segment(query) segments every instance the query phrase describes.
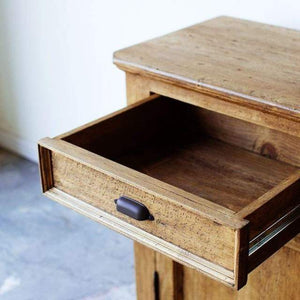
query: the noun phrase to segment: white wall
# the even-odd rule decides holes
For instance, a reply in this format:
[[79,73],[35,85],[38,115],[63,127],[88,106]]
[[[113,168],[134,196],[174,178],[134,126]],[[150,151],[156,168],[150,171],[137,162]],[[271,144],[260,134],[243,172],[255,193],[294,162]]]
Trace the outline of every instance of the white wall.
[[300,29],[300,0],[264,1],[260,0],[244,1],[233,0],[221,1],[155,0],[149,1],[133,0],[129,1],[69,0],[0,0],[0,145],[10,149],[32,160],[36,160],[36,141],[41,137],[54,136],[125,106],[125,78],[123,73],[112,64],[112,55],[113,51],[174,30],[220,15],[229,15],[292,28]]

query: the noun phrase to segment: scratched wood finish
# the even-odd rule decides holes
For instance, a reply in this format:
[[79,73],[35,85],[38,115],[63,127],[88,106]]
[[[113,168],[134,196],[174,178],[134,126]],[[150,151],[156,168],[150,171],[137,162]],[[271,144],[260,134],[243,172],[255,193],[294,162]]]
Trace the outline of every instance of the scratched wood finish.
[[167,81],[172,84],[189,88],[212,95],[230,102],[235,102],[245,106],[251,106],[258,110],[269,112],[289,118],[299,119],[300,106],[298,101],[299,97],[300,73],[300,35],[298,31],[278,27],[227,17],[219,17],[151,40],[128,48],[117,51],[114,55],[114,62],[121,68],[129,72],[143,74],[149,77]]
[[[207,138],[202,138],[199,142],[176,148],[173,153],[168,153],[164,156],[151,162],[151,165],[142,166],[140,161],[145,159],[145,151],[136,155],[131,154],[120,159],[122,164],[127,165],[144,173],[158,179],[183,189],[184,190],[214,202],[232,210],[238,212],[245,207],[261,196],[265,194],[274,187],[278,185],[292,173],[296,171],[293,167],[282,164],[275,165],[273,161],[216,140]],[[299,189],[298,185],[288,193],[292,199]],[[155,147],[149,150],[156,155],[160,152]],[[291,205],[294,208],[296,200],[290,199]],[[293,180],[297,180],[300,176],[297,171]],[[288,202],[288,197],[278,197],[278,202],[284,198]],[[254,224],[256,222],[256,218],[251,218]],[[284,213],[283,206],[280,210]],[[268,172],[272,169],[272,173]],[[288,181],[288,185],[292,184]]]
[[[97,120],[72,132],[63,138],[67,141],[113,160],[134,169],[216,203],[237,213],[239,217],[251,220],[250,237],[251,239],[294,206],[300,201],[294,196],[299,193],[299,180],[300,174],[295,167],[274,161],[244,150],[240,148],[249,148],[249,139],[256,141],[263,131],[262,127],[213,112],[167,98],[151,96],[151,102],[141,102],[131,110],[127,110],[103,121]],[[284,154],[276,159],[287,160],[288,155],[284,146],[288,145],[287,149],[297,149],[290,152],[300,154],[296,147],[300,146],[298,139],[272,129],[269,143],[265,138],[265,144],[270,145],[274,137],[276,147],[273,151]],[[260,154],[272,158],[272,154],[265,149]],[[227,143],[209,138],[210,134]],[[239,128],[240,122],[245,130],[238,134]],[[239,147],[229,145],[233,140]],[[243,136],[243,132],[251,132]],[[240,139],[237,144],[237,135]],[[172,113],[172,118],[167,117]],[[139,130],[136,134],[136,126]],[[150,128],[149,123],[153,124]]]
[[[213,108],[222,113],[222,114],[207,110],[198,110],[197,114],[201,114],[201,125],[210,136],[245,149],[255,152],[273,159],[277,159],[299,167],[300,155],[299,147],[300,139],[289,134],[285,134],[267,127],[259,126],[256,124],[271,125],[269,127],[278,129],[282,124],[276,120],[277,124],[275,122],[262,120],[264,118],[249,118],[246,112],[244,115],[244,120],[227,116],[230,115],[240,115],[233,110],[228,111],[201,100],[204,97],[200,94],[197,96],[193,91],[185,90],[181,88],[152,80],[140,76],[126,73],[127,93],[128,104],[139,102],[145,94],[147,95],[154,91],[158,92],[167,96],[176,96],[176,99],[182,100],[203,107]],[[178,294],[185,299],[252,299],[255,294],[256,299],[265,299],[288,299],[287,296],[293,293],[291,289],[297,282],[293,283],[285,279],[289,277],[289,265],[286,260],[285,251],[281,250],[273,256],[251,273],[246,287],[243,288],[241,293],[235,292],[212,280],[200,273],[189,268],[183,267],[184,273],[180,269],[178,277],[184,278],[183,283],[177,282],[179,291]],[[167,267],[165,263],[159,264],[159,261],[154,258],[158,269],[162,271],[161,276],[166,276],[170,278],[170,273],[174,275],[169,263]],[[300,251],[300,240],[297,236],[287,244],[284,248],[289,248]],[[276,270],[280,267],[280,277],[272,278],[268,281],[268,285],[264,285],[263,290],[261,288],[261,283],[272,274],[279,274],[274,271],[274,266]],[[149,278],[141,277],[136,277],[136,286],[149,284]],[[295,254],[296,262],[290,256],[288,261],[294,265],[294,271],[298,270],[297,262],[300,257],[299,253]],[[279,266],[275,266],[268,261],[274,260],[274,256],[281,262]],[[164,290],[160,292],[161,299],[169,297],[169,292]],[[138,294],[138,299],[142,299],[147,295],[143,294]],[[144,258],[136,255],[136,262]],[[150,257],[147,261],[151,266],[153,262]],[[257,115],[250,110],[248,114]],[[294,280],[297,276],[291,274]],[[280,285],[277,285],[278,279],[280,280]],[[253,123],[243,121],[245,120],[252,121]],[[268,215],[268,211],[265,211],[265,215]],[[239,263],[248,264],[245,261]],[[295,295],[300,294],[296,290]],[[166,256],[165,260],[170,260]],[[260,273],[260,277],[255,275]],[[296,298],[291,295],[291,299]],[[200,283],[204,280],[204,284]]]
[[204,131],[210,136],[225,142],[259,154],[268,158],[285,162],[300,167],[300,140],[298,137],[265,127],[261,126],[235,118],[227,116],[226,115],[205,109],[194,110],[197,115],[197,120]]
[[300,204],[300,171],[298,170],[292,174],[275,187],[259,198],[255,201],[235,214],[242,218],[249,220],[254,226],[250,229],[249,236],[250,240],[253,238],[293,208]]
[[[200,205],[201,200],[194,202],[195,197],[177,189],[159,182],[159,187],[153,179],[141,175],[87,151],[58,140],[46,139],[40,142],[41,146],[46,147],[52,150],[52,162],[54,182],[55,187],[92,205],[112,214],[125,221],[181,247],[189,251],[172,255],[177,255],[180,262],[180,256],[193,253],[207,259],[207,265],[204,269],[210,268],[213,272],[210,272],[212,277],[214,268],[224,281],[228,276],[228,285],[233,278],[232,274],[235,256],[240,254],[235,252],[235,232],[248,223],[244,221],[232,219],[226,210],[222,213],[214,209],[210,209],[206,206]],[[113,200],[124,194],[143,202],[148,207],[155,217],[155,222],[139,222],[117,212]],[[199,224],[202,234],[198,236],[195,224]],[[202,269],[200,262],[195,265],[197,269]],[[177,222],[180,215],[181,222]],[[204,233],[207,225],[207,234]],[[213,242],[210,238],[217,239]],[[229,270],[223,270],[221,266]],[[189,226],[189,222],[194,225]],[[193,265],[190,260],[189,265]],[[187,201],[188,197],[192,200]]]
[[[236,212],[243,208],[270,190],[297,170],[294,167],[268,159],[237,147],[212,139],[207,135],[211,132],[205,130],[206,126],[202,114],[197,111],[205,111],[195,106],[176,101],[172,99],[162,97],[155,98],[151,101],[142,103],[131,110],[127,110],[103,121],[99,120],[64,137],[65,140],[71,143],[146,174],[216,203]],[[206,119],[206,123],[210,123],[210,119]],[[173,118],[168,118],[171,112]]]
[[[126,73],[127,90],[131,96],[127,102],[131,104],[140,102],[144,99],[137,96],[148,95],[152,92],[185,102],[204,109],[194,110],[195,118],[199,123],[197,126],[202,128],[208,135],[220,140],[273,159],[283,161],[296,166],[300,167],[300,129],[299,122],[289,124],[278,117],[270,117],[266,114],[253,110],[239,106],[223,102],[203,94],[159,81],[151,79],[138,75]],[[143,88],[142,92],[138,88]]]
[[[299,120],[285,118],[281,115],[274,115],[266,111],[258,110],[252,107],[244,106],[234,102],[228,102],[221,98],[215,98],[214,96],[203,93],[177,85],[174,85],[164,81],[127,72],[126,75],[126,80],[128,84],[136,84],[137,86],[141,86],[145,89],[144,94],[154,93],[165,96],[185,102],[210,110],[216,112],[258,125],[286,133],[299,138],[300,136],[300,131]],[[132,90],[139,94],[132,86]]]
[[[174,250],[176,246],[145,231],[119,216],[115,217],[98,209],[104,203],[94,195],[99,192],[96,188],[87,190],[94,177],[100,177],[100,186],[107,175],[125,184],[130,191],[144,192],[161,197],[184,211],[201,216],[201,220],[219,222],[222,228],[230,228],[234,235],[227,239],[232,251],[229,260],[221,257],[235,269],[231,273],[236,289],[242,288],[247,278],[247,266],[250,262],[248,271],[271,255],[278,244],[276,240],[270,242],[260,257],[247,261],[248,241],[247,236],[253,237],[299,202],[299,173],[292,167],[274,160],[285,162],[299,167],[299,139],[300,135],[298,98],[299,68],[299,52],[295,51],[299,45],[299,32],[255,23],[222,17],[116,53],[113,61],[126,72],[128,103],[139,102],[136,109],[152,92],[203,107],[193,115],[185,112],[181,117],[177,112],[182,109],[168,110],[162,105],[152,125],[151,130],[146,126],[141,126],[143,134],[135,132],[135,126],[127,127],[132,143],[106,143],[111,135],[114,139],[116,127],[108,120],[115,115],[107,117],[106,126],[102,132],[87,129],[97,125],[98,121],[59,137],[82,148],[75,147],[62,141],[43,140],[39,148],[43,190],[48,196],[126,235],[169,256],[170,258],[151,250],[147,258],[142,255],[144,245],[136,251],[137,270],[143,268],[143,263],[149,263],[149,269],[146,276],[137,275],[139,299],[144,299],[152,287],[144,282],[154,269],[162,276],[159,280],[161,287],[160,298],[198,296],[191,287],[202,275],[198,272],[189,277],[190,269],[177,264],[172,258],[190,267],[193,252]],[[257,160],[272,158],[272,166],[284,165],[276,176],[270,180],[263,178],[265,190],[260,189],[261,195],[247,202],[229,201],[199,197],[196,185],[190,185],[163,174],[168,167],[166,153],[171,161],[186,161],[188,170],[195,165],[195,158],[202,157],[201,143],[216,151],[221,144],[223,150],[233,149],[237,153],[244,153],[242,162],[247,164],[246,149],[266,157]],[[172,133],[167,143],[177,136],[181,142],[172,148],[181,154],[170,153],[170,148],[158,151],[159,157],[149,157],[147,153],[134,160],[128,153],[139,145],[144,150],[159,128],[165,112],[175,118],[164,127],[163,133]],[[114,163],[95,156],[97,153],[149,175],[163,180],[161,187],[130,169],[116,168]],[[181,127],[198,138],[198,144],[182,136]],[[294,250],[300,248],[296,237],[283,249]],[[220,164],[220,156],[216,155],[215,159],[223,173],[229,168]],[[221,40],[227,31],[233,34],[234,40]],[[99,145],[93,134],[104,135],[103,142]],[[213,255],[214,271],[222,264]],[[165,139],[157,139],[154,148],[161,150],[161,142]],[[80,191],[78,186],[87,179],[84,191]],[[284,253],[280,250],[281,265],[285,264]],[[281,294],[286,296],[285,292],[289,284],[285,282]],[[249,218],[251,227],[245,226],[247,222],[237,221]],[[105,218],[97,219],[100,212],[109,220],[106,224]],[[127,141],[123,131],[119,141]],[[88,203],[93,204],[94,214],[88,213],[91,209]],[[208,243],[210,248],[216,242],[215,238]],[[169,194],[164,192],[170,188],[170,182],[173,186]],[[268,266],[265,272],[271,272],[273,266]],[[216,284],[215,293],[222,290]],[[203,125],[200,131],[197,123]],[[202,266],[196,270],[203,272]],[[213,162],[212,154],[208,161]],[[68,194],[63,192],[66,186]],[[183,120],[188,120],[190,127]],[[235,165],[234,174],[238,173]],[[270,295],[267,288],[265,295]],[[219,276],[211,276],[220,280]],[[150,100],[155,100],[155,94]],[[70,186],[75,183],[76,188]],[[262,266],[252,272],[260,270]]]
[[[298,166],[300,161],[299,141],[300,132],[299,123],[266,113],[267,109],[263,112],[255,109],[251,106],[242,106],[232,102],[227,102],[237,100],[227,95],[221,97],[228,101],[219,98],[208,97],[207,94],[211,95],[213,91],[208,91],[203,87],[182,88],[190,85],[186,82],[181,82],[180,78],[176,81],[170,78],[161,80],[156,80],[148,73],[151,78],[137,75],[147,73],[136,66],[122,63],[117,57],[117,52],[115,63],[121,68],[126,70],[127,96],[128,104],[136,103],[148,95],[154,92],[209,109],[200,111],[204,120],[203,124],[210,136],[254,152]],[[246,287],[240,292],[233,291],[199,273],[188,268],[184,267],[184,281],[181,287],[184,291],[184,299],[262,299],[296,299],[300,292],[294,289],[298,284],[299,253],[286,259],[286,250],[281,250],[251,273]],[[282,249],[300,249],[300,240],[297,236]],[[194,60],[189,63],[180,66],[187,69],[188,77],[191,73],[189,69],[195,67]],[[136,282],[137,286],[150,282],[147,278],[137,278]],[[264,87],[259,92],[265,93],[270,91],[269,83],[266,91]],[[213,76],[223,74],[226,69],[216,75],[214,63],[213,68]],[[154,55],[159,55],[171,49],[166,48]],[[268,35],[268,39],[264,40],[264,46],[269,43],[271,35]],[[146,295],[139,294],[137,299],[143,299]],[[274,261],[274,256],[279,264],[270,263],[270,260]],[[173,67],[181,67],[172,60]],[[238,74],[232,81],[233,82],[240,78]],[[253,52],[250,59],[255,63]],[[160,59],[160,63],[165,64],[165,59]],[[169,293],[167,292],[161,298],[168,297]],[[184,59],[189,59],[191,50],[188,54]],[[176,55],[176,61],[182,57]],[[136,262],[142,257],[136,256]],[[166,267],[164,273],[170,271]],[[245,62],[248,58],[241,58]],[[277,79],[274,86],[278,86]],[[201,93],[194,92],[201,89]],[[285,72],[284,68],[278,71]],[[247,83],[243,88],[248,87]],[[160,269],[165,269],[162,265]],[[155,78],[159,77],[156,73]],[[273,75],[277,73],[277,69]],[[151,264],[151,260],[147,261]]]
[[[54,186],[59,189],[115,216],[121,219],[163,239],[179,246],[183,249],[212,261],[230,270],[233,270],[234,248],[234,230],[226,227],[223,228],[213,222],[186,210],[178,205],[173,205],[162,198],[140,190],[135,187],[85,166],[54,152],[52,155]],[[155,217],[155,221],[137,221],[117,211],[113,200],[119,198],[122,194],[142,202],[150,211]],[[196,233],[201,229],[201,236]],[[193,224],[199,224],[195,227]],[[210,244],[215,246],[210,247]]]
[[[67,141],[158,179],[178,187],[184,190],[214,202],[236,212],[242,218],[251,220],[250,237],[251,239],[294,206],[300,201],[294,195],[299,194],[299,180],[300,174],[295,167],[268,159],[241,149],[245,143],[247,150],[249,137],[253,138],[254,132],[261,133],[261,127],[247,122],[242,123],[250,134],[244,136],[240,134],[239,147],[231,146],[227,142],[235,141],[238,129],[234,127],[242,122],[229,117],[167,98],[151,96],[151,101],[142,102],[137,106],[108,118],[97,120],[70,133],[63,137]],[[284,149],[283,140],[289,145],[288,149],[299,146],[299,142],[288,135],[272,130],[271,138],[282,142],[275,142],[278,150]],[[211,134],[222,138],[226,143],[207,137]],[[267,151],[263,150],[263,155],[272,156]],[[288,187],[298,180],[294,187]],[[246,208],[250,205],[255,209]],[[283,154],[282,159],[288,156]],[[230,135],[228,128],[232,129]],[[267,145],[271,144],[265,139]],[[172,118],[167,117],[172,113]],[[140,128],[137,133],[136,127]]]
[[[204,110],[195,106],[168,98],[154,95],[145,100],[74,130],[55,139],[46,139],[40,142],[40,149],[46,148],[52,151],[44,161],[51,159],[51,174],[54,187],[91,205],[113,215],[166,241],[180,247],[184,251],[213,263],[207,273],[239,288],[246,283],[247,271],[248,242],[245,237],[254,237],[300,202],[296,196],[299,192],[299,171],[291,165],[259,155],[209,136],[210,130],[206,131],[198,110]],[[155,222],[138,222],[116,211],[114,200],[123,194],[144,203],[155,217]],[[250,233],[243,229],[247,223],[247,216],[251,222]],[[262,261],[256,260],[254,265],[258,265]],[[273,251],[267,251],[265,258]],[[168,118],[171,111],[172,119]]]

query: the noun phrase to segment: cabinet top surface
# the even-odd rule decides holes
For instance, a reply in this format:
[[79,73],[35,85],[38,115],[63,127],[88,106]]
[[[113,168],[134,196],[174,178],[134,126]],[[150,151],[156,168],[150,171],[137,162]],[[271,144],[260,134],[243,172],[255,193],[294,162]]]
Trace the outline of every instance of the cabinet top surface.
[[129,72],[141,74],[199,91],[246,105],[251,105],[261,110],[269,110],[293,118],[300,119],[300,31],[293,30],[229,17],[219,17],[121,50],[114,53],[114,63],[124,70]]

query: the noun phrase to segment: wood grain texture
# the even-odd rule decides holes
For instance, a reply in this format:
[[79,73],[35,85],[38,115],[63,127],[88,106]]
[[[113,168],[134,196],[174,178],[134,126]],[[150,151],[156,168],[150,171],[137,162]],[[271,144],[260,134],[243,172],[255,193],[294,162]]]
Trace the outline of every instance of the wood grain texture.
[[[154,290],[153,287],[153,274],[150,272],[144,272],[138,271],[144,269],[149,270],[148,263],[151,269],[154,266],[159,278],[159,284],[158,293],[159,299],[166,299],[183,300],[183,265],[176,262],[171,258],[165,255],[148,248],[140,244],[135,243],[135,257],[136,280],[137,300],[143,300],[154,299],[155,295],[153,295]],[[126,81],[127,103],[128,105],[136,103],[150,95],[150,91],[143,85],[144,81],[137,81],[136,83],[135,77],[126,76]],[[149,255],[144,255],[144,253],[149,253]],[[138,251],[136,251],[137,247]]]
[[297,236],[285,245],[285,246],[290,248],[294,250],[299,252],[300,254],[300,234],[297,235]]
[[[53,139],[40,141],[39,154],[43,190],[47,196],[143,244],[135,244],[137,294],[139,299],[154,299],[153,272],[158,274],[160,299],[260,299],[262,294],[265,299],[296,299],[300,289],[290,287],[298,285],[299,245],[298,236],[268,260],[267,258],[299,231],[299,223],[294,223],[283,235],[279,235],[264,245],[256,255],[248,257],[249,237],[254,238],[299,202],[299,172],[291,165],[300,166],[300,108],[299,103],[300,47],[300,32],[230,18],[221,17],[118,52],[114,56],[115,63],[126,72],[127,96],[130,107]],[[124,194],[143,202],[155,216],[155,222],[138,222],[115,211],[113,200]],[[250,274],[248,285],[239,292],[229,289],[189,268],[193,268],[211,277],[238,289],[246,283],[248,271],[264,262]],[[182,101],[182,103],[154,95],[145,100],[152,92]],[[189,103],[203,108],[198,108],[184,103]]]
[[[231,219],[229,215],[211,210],[208,216],[204,211],[208,212],[208,207],[202,206],[199,210],[199,203],[191,202],[186,213],[184,208],[188,203],[186,197],[182,198],[178,196],[183,193],[173,188],[173,192],[167,192],[168,187],[160,181],[158,185],[149,185],[150,178],[144,177],[139,180],[136,173],[127,168],[121,167],[94,154],[62,141],[47,139],[39,143],[55,151],[52,155],[54,182],[55,187],[111,214],[126,222],[155,235],[180,247],[179,252],[169,252],[169,256],[177,258],[181,262],[186,263],[228,284],[232,284],[233,278],[232,272],[235,258],[235,230],[243,227],[247,222],[240,220]],[[155,217],[155,222],[138,222],[116,211],[113,199],[117,198],[121,195],[127,195],[144,203]],[[217,220],[218,216],[228,225],[220,226]],[[173,206],[178,199],[178,205]],[[215,242],[207,240],[213,238]],[[208,224],[207,231],[204,229]],[[164,196],[160,199],[163,192]],[[201,234],[197,233],[201,230]]]
[[299,120],[285,118],[281,115],[275,115],[265,111],[258,110],[252,107],[244,106],[240,105],[239,103],[229,102],[221,98],[217,98],[210,95],[204,94],[194,90],[183,87],[179,85],[174,85],[164,81],[143,76],[136,74],[131,74],[127,72],[126,77],[131,78],[130,81],[137,82],[141,85],[143,85],[146,90],[156,94],[165,96],[188,103],[216,112],[236,118],[245,121],[283,132],[293,136],[300,137],[300,131]]
[[156,258],[155,262],[156,266],[156,271],[158,272],[159,280],[159,299],[172,300],[183,300],[183,266],[162,254],[156,252]]
[[[248,229],[244,226],[249,222],[243,219],[250,216],[251,222],[250,237],[257,235],[267,226],[281,216],[281,213],[293,207],[297,201],[299,173],[296,168],[288,164],[267,158],[208,136],[210,132],[206,130],[198,107],[171,99],[154,95],[145,100],[60,136],[64,140],[56,139],[45,139],[39,144],[51,150],[51,162],[54,186],[61,191],[75,197],[163,240],[178,247],[189,256],[196,256],[191,265],[213,277],[239,288],[246,284],[247,270]],[[155,218],[154,222],[139,222],[116,211],[114,200],[121,196],[127,196],[144,203]],[[181,262],[189,264],[182,254],[171,253]],[[265,211],[272,207],[273,213],[264,218]],[[172,118],[167,117],[172,111]]]
[[280,131],[261,126],[219,113],[205,109],[197,109],[194,113],[198,115],[197,118],[199,125],[206,134],[212,137],[225,142],[259,154],[268,158],[281,161],[300,167],[300,140],[298,137],[287,134]]
[[[270,109],[270,105],[263,107],[261,111],[254,108],[253,103],[240,105],[243,100],[227,95],[218,94],[216,98],[206,96],[215,94],[215,91],[208,90],[203,86],[197,86],[183,81],[174,74],[173,78],[162,77],[158,74],[152,75],[145,69],[141,70],[139,66],[124,64],[118,58],[117,52],[115,63],[126,71],[127,95],[129,103],[133,103],[142,99],[143,93],[147,94],[153,92],[209,109],[200,111],[204,122],[205,130],[211,136],[223,141],[254,152],[298,166],[300,158],[299,142],[300,132],[299,121],[282,118],[282,116],[269,114],[269,112],[274,113],[276,109]],[[289,251],[288,247],[299,250],[300,241],[297,237],[290,241],[287,245],[250,274],[247,286],[243,288],[240,292],[236,292],[208,278],[204,275],[188,268],[184,267],[184,281],[182,287],[184,291],[184,299],[241,299],[245,300],[250,299],[296,299],[300,291],[292,288],[298,285],[298,272],[300,256],[280,254]],[[188,54],[183,58],[176,55],[176,60],[168,61],[168,56],[161,59],[160,54],[171,49],[167,47],[158,53],[152,53],[160,59],[159,64],[170,63],[175,68],[179,67],[186,68],[188,73],[186,77],[190,76],[190,68],[197,68],[191,58],[191,63],[176,65],[173,61],[180,62],[180,58],[189,60],[191,50],[187,50]],[[216,74],[214,64],[211,71],[216,75],[223,76],[224,82],[227,78],[225,69]],[[270,93],[269,84],[267,89],[263,88],[259,92]],[[234,83],[239,78],[239,74],[230,82]],[[269,262],[274,260],[274,256],[278,260],[274,263]],[[256,59],[251,52],[251,60]],[[162,78],[161,81],[149,78]],[[248,88],[247,84],[240,88]],[[143,284],[140,280],[136,285]],[[247,58],[239,60],[246,62]],[[167,291],[163,296],[168,297]],[[146,76],[140,76],[135,74],[142,74]],[[229,70],[229,77],[232,75]],[[194,91],[201,91],[200,94]],[[264,45],[269,44],[264,41]],[[285,69],[281,69],[282,74]],[[257,82],[262,82],[259,78]],[[161,72],[157,69],[156,73]],[[178,43],[178,47],[182,46]]]
[[[173,300],[183,300],[183,266],[170,258],[143,245],[136,242],[134,244],[135,266],[137,298],[139,300],[152,300],[156,299]],[[154,273],[157,272],[158,278],[158,286],[156,292],[154,286]],[[158,293],[156,296],[154,292]]]
[[52,165],[51,151],[39,145],[38,144],[39,164],[40,176],[41,180],[42,190],[44,192],[48,190],[54,186],[53,174]]
[[[152,97],[150,102],[140,102],[140,106],[134,106],[134,110],[127,110],[121,115],[115,114],[112,118],[93,123],[63,138],[70,142],[155,178],[211,201],[236,212],[238,217],[251,220],[250,238],[254,237],[292,208],[299,202],[299,181],[300,174],[296,168],[244,150],[239,147],[234,146],[206,137],[210,134],[217,135],[218,130],[231,128],[239,124],[226,117],[223,125],[224,116],[190,105],[165,98]],[[218,129],[212,130],[210,125],[215,119],[219,120]],[[283,138],[288,135],[273,130],[272,135]],[[240,138],[239,146],[247,145],[247,138]],[[231,141],[232,135],[228,134],[223,136],[223,140]],[[143,134],[135,134],[135,125]],[[172,112],[171,120],[167,115]],[[149,123],[153,124],[149,130]],[[232,130],[238,131],[238,127]]]
[[[185,250],[229,269],[233,270],[234,242],[234,230],[229,228],[223,227],[217,224],[189,211],[187,211],[181,206],[171,204],[160,196],[145,192],[129,184],[113,178],[83,165],[66,158],[59,154],[53,152],[53,168],[54,186],[61,190],[109,213],[125,221],[180,247]],[[118,199],[122,194],[142,202],[149,210],[156,220],[140,222],[124,215],[116,210],[113,199]],[[201,228],[201,235],[198,234]]]
[[203,198],[201,198],[158,180],[124,166],[118,164],[86,150],[60,140],[46,138],[39,141],[39,144],[53,152],[55,152],[59,155],[63,156],[67,159],[72,160],[82,165],[100,172],[117,180],[121,180],[128,184],[133,183],[133,187],[138,187],[143,191],[152,193],[155,195],[161,195],[173,204],[178,205],[194,213],[199,214],[211,221],[219,222],[222,225],[228,226],[229,228],[238,229],[244,226],[247,222],[241,220],[236,218],[232,218],[233,212]]
[[247,283],[248,277],[248,268],[249,246],[249,223],[244,227],[239,230],[236,231],[235,248],[235,256],[234,273],[236,285],[236,289],[238,290],[243,287]]
[[156,270],[156,252],[150,248],[147,247],[137,242],[134,243],[135,267],[135,280],[140,284],[136,284],[136,295],[138,300],[155,300],[154,281],[154,273]]
[[[148,175],[223,206],[237,212],[246,207],[278,185],[289,176],[293,172],[297,170],[294,167],[276,162],[213,139],[206,138],[202,138],[199,142],[185,145],[174,149],[162,157],[157,158],[157,154],[160,150],[156,148],[149,148],[151,155],[155,152],[155,159],[153,160],[147,157],[146,161],[152,163],[144,165],[141,161],[145,160],[145,150],[139,153],[132,153],[128,156],[123,157],[119,159],[121,163]],[[295,195],[299,194],[296,186],[289,194],[290,202],[296,202]],[[282,195],[278,201],[283,198],[287,199],[286,195]],[[274,196],[270,194],[270,197],[265,197],[269,200]],[[251,218],[251,220],[255,223],[255,218]],[[298,172],[296,181],[300,176]],[[287,210],[288,205],[285,203]]]
[[269,300],[280,299],[284,300],[291,299],[298,299],[300,294],[299,275],[300,256],[298,252],[286,247],[284,247],[267,260],[259,267],[249,274],[247,284],[241,290],[236,291],[225,286],[189,268],[184,267],[184,300],[196,300],[200,299],[207,300],[258,300],[262,299]]
[[[203,109],[167,98],[156,98],[152,97],[152,101],[143,102],[129,110],[122,110],[122,114],[116,114],[107,119],[101,119],[64,137],[64,140],[160,180],[218,204],[233,211],[237,212],[263,195],[289,176],[296,168],[243,150],[239,147],[232,146],[209,137],[211,130],[205,130],[211,120],[207,118],[202,118]],[[243,145],[244,140],[240,139],[240,145]],[[171,112],[172,118],[168,117]]]
[[[299,139],[290,135],[284,134],[279,131],[256,125],[255,123],[266,125],[272,128],[277,128],[281,126],[280,119],[273,123],[256,117],[251,119],[247,116],[253,111],[244,114],[245,120],[256,122],[250,123],[240,119],[228,117],[227,115],[221,114],[207,110],[198,110],[198,114],[201,114],[201,125],[209,135],[220,140],[269,157],[273,159],[278,159],[299,166],[300,153],[299,148]],[[264,275],[256,278],[256,274],[264,268],[265,278],[269,277],[269,273],[274,274],[273,267],[264,267],[270,259],[261,266],[250,274],[250,279],[247,286],[241,291],[247,289],[246,293],[239,294],[208,278],[204,275],[188,268],[184,267],[184,272],[183,276],[184,282],[178,287],[183,293],[184,299],[252,299],[254,294],[257,299],[261,299],[260,286],[261,282],[265,280]],[[131,96],[131,90],[136,94],[136,89],[142,88],[144,92],[152,91],[163,92],[166,96],[177,95],[176,99],[183,100],[198,105],[210,108],[215,107],[208,102],[197,100],[202,99],[202,94],[198,96],[192,92],[192,96],[185,96],[191,94],[190,91],[173,86],[169,86],[163,83],[151,80],[144,77],[126,73],[128,95],[132,103],[141,99]],[[289,293],[289,281],[284,281],[279,287],[274,290],[271,284],[276,284],[277,279],[270,278],[271,283],[266,286],[264,286],[264,299],[275,299],[279,295],[284,300]],[[299,243],[296,237],[287,244],[287,246],[300,251]],[[288,274],[289,267],[283,262],[279,267],[282,274]],[[164,274],[171,269],[166,267],[163,263],[160,267]],[[238,261],[236,268],[241,264],[247,265],[246,261]],[[240,115],[233,110],[229,111],[229,115]],[[199,277],[208,283],[204,285],[199,282]],[[162,297],[168,297],[169,293],[166,290]],[[141,280],[137,280],[136,284],[140,285],[144,284]],[[290,263],[294,263],[293,259],[289,259]],[[223,112],[222,106],[218,111]],[[288,126],[285,131],[290,132]],[[288,278],[281,275],[282,279]],[[237,277],[240,272],[236,272]],[[265,297],[270,294],[270,298]],[[238,256],[241,258],[246,256]],[[299,256],[295,258],[299,260]],[[182,292],[178,293],[182,296]],[[239,250],[242,251],[243,247]]]
[[207,276],[223,282],[229,286],[234,286],[235,282],[234,281],[233,272],[232,272],[202,258],[194,255],[186,251],[184,251],[179,247],[144,231],[141,229],[122,220],[91,205],[68,194],[54,187],[44,193],[49,198],[93,220],[134,240],[167,256],[171,259],[184,265],[205,273]]
[[[152,91],[184,101],[198,106],[202,106],[209,109],[200,109],[194,110],[194,114],[198,115],[196,118],[199,124],[207,135],[228,143],[276,160],[279,160],[300,167],[300,139],[290,134],[283,133],[281,130],[292,133],[298,133],[300,126],[298,122],[294,123],[294,127],[289,126],[279,118],[262,119],[265,117],[264,113],[260,117],[256,110],[246,110],[242,114],[243,108],[228,109],[230,105],[225,108],[224,103],[220,103],[220,106],[216,105],[215,100],[211,98],[207,99],[207,96],[177,87],[168,85],[162,82],[154,81],[144,77],[128,73],[126,73],[127,91],[131,98],[130,103],[135,103],[141,100],[142,94],[148,94]],[[266,125],[267,127],[258,125],[255,123]],[[140,91],[140,97],[136,97]],[[244,118],[239,120],[239,116]],[[269,128],[276,128],[276,130]],[[129,91],[135,91],[134,93]]]
[[150,96],[150,91],[147,87],[147,82],[138,80],[137,81],[135,77],[126,76],[126,87],[127,103],[128,105],[136,103]]
[[173,84],[209,94],[227,101],[253,107],[258,110],[269,112],[289,118],[299,119],[299,113],[300,109],[298,100],[300,95],[299,87],[300,69],[300,35],[298,31],[227,17],[219,17],[166,35],[116,52],[114,56],[114,62],[121,68],[129,72],[143,74],[150,77],[167,81]]
[[280,218],[286,213],[295,207],[300,204],[300,172],[299,170],[292,174],[273,188],[243,209],[236,214],[242,218],[249,220],[252,225],[249,234],[249,238],[252,239],[253,238],[273,223]]

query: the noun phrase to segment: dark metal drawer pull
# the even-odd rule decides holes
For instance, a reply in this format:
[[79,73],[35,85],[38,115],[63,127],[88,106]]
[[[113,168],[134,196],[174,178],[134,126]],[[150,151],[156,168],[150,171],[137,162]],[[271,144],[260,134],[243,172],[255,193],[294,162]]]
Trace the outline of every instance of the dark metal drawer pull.
[[154,220],[154,218],[150,213],[146,206],[143,204],[133,199],[123,196],[122,196],[118,199],[114,200],[116,204],[117,211],[118,211],[124,214],[137,220]]

